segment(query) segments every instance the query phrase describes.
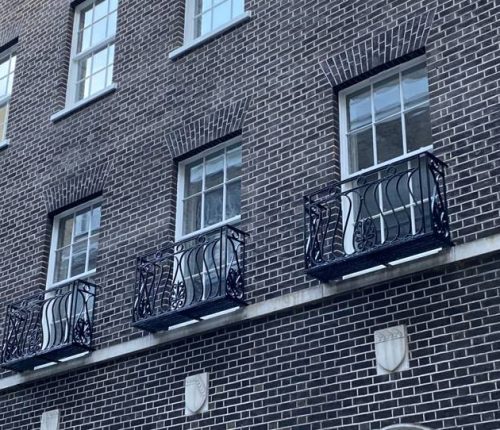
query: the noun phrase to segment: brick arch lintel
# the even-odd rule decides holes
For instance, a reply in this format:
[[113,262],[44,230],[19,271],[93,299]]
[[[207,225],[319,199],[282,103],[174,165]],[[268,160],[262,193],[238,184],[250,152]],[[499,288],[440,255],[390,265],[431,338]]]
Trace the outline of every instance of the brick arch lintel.
[[173,159],[179,159],[205,147],[209,144],[217,142],[236,134],[242,130],[246,113],[252,100],[248,97],[240,100],[216,110],[209,114],[197,120],[189,122],[178,128],[166,134],[166,145]]
[[374,37],[367,39],[356,44],[352,47],[342,51],[321,62],[321,67],[328,80],[333,87],[339,89],[352,83],[359,77],[364,80],[366,74],[377,70],[381,66],[394,64],[400,59],[405,59],[414,53],[418,54],[424,52],[427,41],[436,13],[436,9],[432,9],[424,13],[386,30],[375,33]]
[[110,165],[109,163],[103,163],[84,170],[44,190],[44,196],[47,213],[52,213],[60,211],[65,208],[69,207],[94,196],[101,194],[105,187]]
[[21,31],[19,24],[12,24],[0,29],[0,52],[8,48],[14,44],[19,38]]

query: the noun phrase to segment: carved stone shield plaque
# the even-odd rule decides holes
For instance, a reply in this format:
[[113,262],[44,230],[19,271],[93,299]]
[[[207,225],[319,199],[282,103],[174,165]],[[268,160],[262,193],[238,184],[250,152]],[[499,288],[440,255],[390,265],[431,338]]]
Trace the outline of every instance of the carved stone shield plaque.
[[187,377],[185,383],[185,415],[192,415],[203,412],[208,411],[208,372]]
[[41,421],[41,430],[59,430],[59,410],[50,410],[52,411],[47,411],[42,414]]
[[403,325],[393,327],[376,331],[375,334],[375,347],[377,367],[377,374],[387,374],[408,369],[408,347],[406,327]]

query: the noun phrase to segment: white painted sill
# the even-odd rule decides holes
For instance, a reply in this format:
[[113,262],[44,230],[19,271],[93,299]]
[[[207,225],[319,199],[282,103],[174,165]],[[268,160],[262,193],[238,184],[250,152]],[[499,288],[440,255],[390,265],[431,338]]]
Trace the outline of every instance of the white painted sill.
[[53,123],[69,115],[74,112],[79,110],[88,105],[109,94],[117,90],[117,85],[114,83],[102,90],[70,106],[68,106],[52,115],[50,119]]
[[245,11],[245,13],[235,18],[224,25],[219,27],[214,30],[186,43],[182,46],[172,51],[168,54],[169,59],[174,60],[181,56],[198,47],[212,40],[221,34],[236,26],[245,22],[249,21],[251,17],[251,11]]
[[7,148],[9,145],[9,140],[7,139],[3,139],[5,140],[0,140],[0,150]]

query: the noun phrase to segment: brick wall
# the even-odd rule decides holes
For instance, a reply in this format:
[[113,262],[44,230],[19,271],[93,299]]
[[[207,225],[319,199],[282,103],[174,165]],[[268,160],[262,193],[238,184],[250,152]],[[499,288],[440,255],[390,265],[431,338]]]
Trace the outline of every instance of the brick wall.
[[[242,228],[249,232],[247,288],[250,302],[259,302],[318,284],[303,274],[302,235],[302,195],[339,177],[338,110],[335,91],[352,80],[425,49],[429,74],[433,142],[436,155],[449,164],[449,203],[453,240],[458,244],[499,233],[500,75],[500,5],[495,1],[357,1],[303,0],[266,2],[246,0],[253,19],[172,62],[167,54],[182,43],[184,0],[121,1],[116,42],[115,93],[53,124],[49,117],[64,106],[72,20],[69,0],[11,2],[0,0],[0,45],[18,38],[18,60],[9,122],[10,147],[0,153],[1,267],[0,337],[3,333],[6,303],[45,287],[52,212],[95,191],[103,193],[103,215],[97,281],[103,288],[96,313],[96,348],[103,348],[144,334],[130,325],[135,256],[174,239],[177,160],[224,137],[217,118],[227,118],[229,133],[241,133],[243,152]],[[433,303],[483,303],[471,286],[454,291],[478,269],[474,265],[442,283],[451,298],[432,292],[431,283],[442,275],[342,297],[330,304],[191,340],[160,352],[8,393],[0,413],[6,428],[28,428],[54,395],[54,403],[73,398],[64,405],[63,428],[80,428],[69,417],[80,402],[103,415],[85,426],[83,412],[81,428],[114,428],[109,424],[97,424],[120,412],[129,428],[161,428],[159,422],[184,428],[180,410],[182,375],[202,367],[202,363],[212,358],[232,376],[222,373],[214,389],[221,398],[214,420],[231,415],[236,428],[256,428],[269,415],[275,423],[294,414],[317,415],[319,424],[295,428],[378,428],[401,415],[423,416],[430,427],[487,430],[494,419],[479,409],[495,400],[493,394],[475,393],[469,382],[453,387],[449,381],[415,380],[419,375],[374,384],[366,368],[352,369],[337,363],[371,333],[367,326],[358,339],[339,350],[334,327],[354,325],[363,299],[373,304],[374,327],[392,320],[392,310],[404,305],[409,291],[421,291],[421,301],[432,300],[421,318],[434,318]],[[273,366],[260,355],[297,356],[288,360],[291,369],[302,369],[300,348],[319,350],[310,357],[311,370],[283,385],[283,391],[272,390],[272,381],[251,376],[258,389],[238,380],[241,370],[269,373],[262,366]],[[481,355],[491,380],[499,382],[491,364],[497,360],[492,349]],[[441,409],[452,416],[474,417],[470,423],[450,424],[437,413]],[[110,378],[95,404],[92,384],[99,386],[109,372],[116,372],[116,381]],[[229,360],[232,342],[244,342],[245,355]],[[470,362],[454,371],[457,380],[472,369]],[[476,336],[462,330],[456,332],[472,345]],[[315,398],[328,398],[328,408],[311,404]],[[436,349],[424,354],[430,362],[443,351]],[[441,394],[422,401],[423,395],[437,389]],[[462,407],[451,399],[472,396]],[[249,397],[236,407],[229,400]],[[346,397],[336,399],[337,383]],[[176,377],[168,374],[181,361]],[[418,409],[419,404],[430,405],[430,412]],[[19,405],[33,403],[29,413]],[[384,385],[379,398],[373,390]],[[393,294],[385,300],[367,299]],[[432,341],[423,334],[422,345]],[[133,394],[126,394],[125,379]],[[290,377],[283,368],[282,381]],[[431,383],[425,392],[416,392]]]

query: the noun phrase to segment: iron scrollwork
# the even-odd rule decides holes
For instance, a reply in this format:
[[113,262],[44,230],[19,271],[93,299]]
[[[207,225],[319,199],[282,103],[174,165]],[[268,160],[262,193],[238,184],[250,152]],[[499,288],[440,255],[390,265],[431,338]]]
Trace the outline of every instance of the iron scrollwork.
[[[430,153],[426,152],[417,155],[348,179],[330,186],[304,197],[304,259],[306,269],[312,274],[317,273],[313,269],[323,267],[326,274],[334,264],[336,269],[322,278],[335,279],[337,273],[348,274],[375,265],[401,258],[430,249],[451,244],[450,237],[446,193],[445,172],[446,165]],[[367,256],[371,253],[375,256],[371,262]],[[390,248],[398,249],[391,254]]]
[[136,323],[146,319],[155,318],[170,313],[181,312],[203,306],[212,301],[223,300],[228,297],[234,300],[243,302],[244,298],[245,242],[246,234],[234,227],[227,225],[170,245],[159,251],[137,258],[135,294],[133,316]]
[[[23,360],[28,361],[35,357],[48,357],[53,350],[63,348],[67,346],[77,346],[89,351],[92,342],[94,305],[97,286],[82,280],[78,280],[44,292],[40,292],[27,299],[9,305],[7,309],[7,325],[4,336],[1,361],[6,368],[10,362]],[[51,361],[50,357],[45,360]]]

